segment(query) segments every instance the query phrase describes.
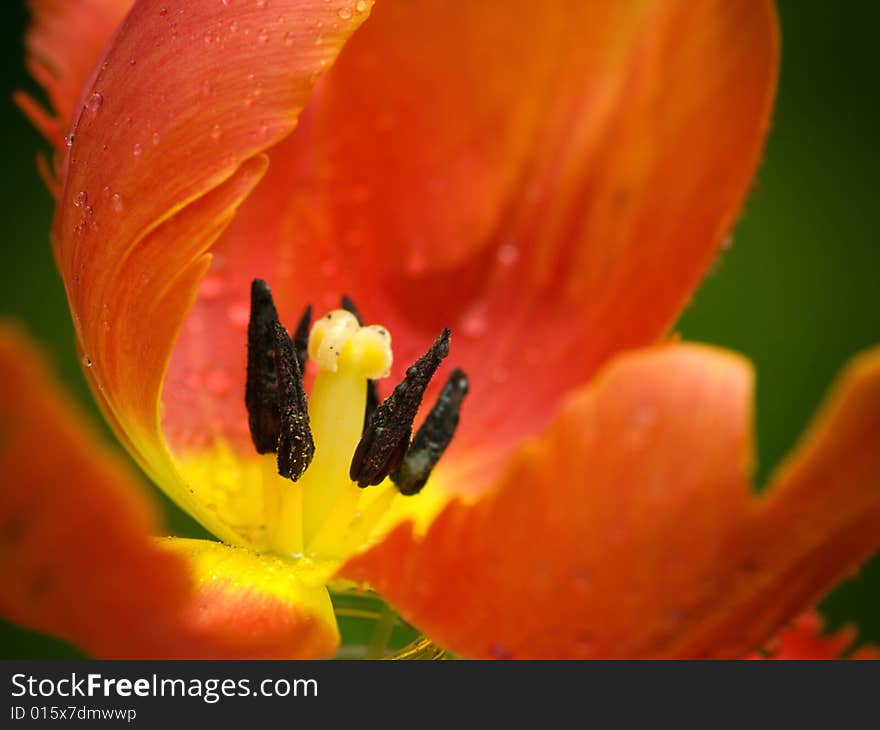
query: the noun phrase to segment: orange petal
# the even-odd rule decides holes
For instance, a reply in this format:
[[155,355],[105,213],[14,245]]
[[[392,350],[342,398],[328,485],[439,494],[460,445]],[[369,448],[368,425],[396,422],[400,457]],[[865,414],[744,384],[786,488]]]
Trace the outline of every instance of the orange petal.
[[768,644],[763,654],[756,654],[749,658],[756,659],[787,660],[831,660],[844,658],[861,659],[880,659],[880,649],[872,647],[864,647],[855,652],[849,653],[857,633],[853,626],[846,626],[832,634],[824,634],[824,619],[815,611],[810,611],[796,617],[789,625],[782,628]]
[[98,657],[318,657],[332,653],[339,639],[326,589],[306,587],[276,560],[209,543],[164,541],[159,547],[149,535],[157,531],[157,518],[130,472],[98,441],[82,417],[52,381],[39,353],[12,326],[0,324],[0,513],[0,615],[32,629],[57,635]]
[[412,622],[444,646],[473,657],[742,657],[755,649],[783,623],[815,601],[880,546],[880,349],[860,357],[845,373],[812,430],[783,467],[764,496],[753,496],[749,478],[752,463],[751,404],[753,383],[750,366],[739,357],[708,347],[669,345],[618,356],[588,386],[572,394],[548,432],[520,449],[492,491],[472,504],[458,501],[449,504],[422,536],[404,524],[342,568],[346,576],[371,583]]
[[145,469],[178,502],[218,536],[232,543],[250,539],[232,526],[226,515],[211,511],[218,501],[194,495],[178,475],[161,436],[159,396],[172,345],[210,259],[204,255],[266,169],[262,151],[290,132],[319,72],[331,63],[347,37],[368,14],[369,3],[358,3],[361,10],[345,20],[324,0],[273,0],[269,4],[139,0],[126,18],[81,93],[73,123],[75,140],[67,155],[61,178],[62,188],[53,228],[56,258],[64,278],[82,353],[92,364],[86,373],[111,423]]
[[[320,658],[332,655],[339,644],[339,635],[332,604],[326,587],[302,581],[289,564],[276,557],[260,555],[247,550],[201,540],[169,538],[159,541],[162,547],[186,559],[193,571],[198,587],[185,612],[182,623],[186,630],[196,635],[204,634],[209,653],[219,658]],[[169,656],[185,657],[193,650],[188,646],[179,651],[169,642]]]
[[16,101],[38,128],[57,149],[63,149],[63,140],[77,100],[84,84],[108,42],[135,0],[29,0],[32,23],[26,35],[27,65],[34,78],[44,87],[54,113],[48,113],[27,94],[16,94]]
[[183,563],[165,556],[148,537],[158,529],[157,518],[129,471],[99,441],[80,414],[52,382],[40,355],[16,330],[5,324],[0,325],[0,490],[0,609],[6,618],[34,629],[63,637],[99,656],[117,656],[137,653],[158,636],[150,634],[154,615],[159,626],[185,600],[188,583]]
[[[241,344],[250,278],[260,276],[274,286],[283,317],[293,326],[306,303],[333,309],[344,292],[353,296],[368,319],[388,325],[394,337],[397,379],[445,325],[454,328],[451,362],[471,375],[472,389],[453,452],[496,448],[504,454],[525,435],[542,431],[566,391],[582,383],[609,356],[623,347],[654,342],[674,320],[732,226],[759,159],[775,87],[779,39],[770,1],[740,0],[579,2],[386,0],[353,37],[313,95],[294,134],[273,151],[270,172],[214,249],[218,253],[193,316],[193,331],[185,330],[171,366],[166,399],[171,440],[184,446],[194,413],[172,401],[192,387],[191,373],[209,373],[218,362],[227,368],[228,394],[208,399],[206,419],[225,440],[249,450],[241,403],[244,374]],[[485,467],[468,482],[472,489],[491,479],[493,471]]]

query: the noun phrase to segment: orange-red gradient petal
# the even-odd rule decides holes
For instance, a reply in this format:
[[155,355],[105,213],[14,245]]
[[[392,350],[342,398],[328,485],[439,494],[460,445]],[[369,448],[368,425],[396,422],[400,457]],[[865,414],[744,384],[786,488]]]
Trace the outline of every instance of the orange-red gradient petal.
[[74,106],[82,87],[111,37],[135,0],[27,0],[33,21],[26,36],[27,66],[32,75],[45,89],[54,113],[47,112],[27,94],[19,93],[15,99],[32,121],[55,147],[61,151]]
[[53,227],[56,258],[64,280],[83,357],[91,363],[87,376],[111,423],[148,473],[208,528],[228,542],[241,541],[239,535],[190,494],[178,477],[161,438],[159,396],[167,362],[180,325],[210,260],[204,255],[266,168],[262,152],[291,131],[318,75],[331,64],[345,40],[368,14],[371,3],[360,3],[347,19],[322,0],[273,0],[270,4],[173,0],[138,0],[126,18],[82,90],[70,126],[75,138],[61,171],[61,192]]
[[339,638],[327,595],[298,585],[294,575],[281,576],[274,562],[218,545],[169,553],[169,542],[158,545],[151,536],[158,528],[157,518],[128,469],[94,436],[84,419],[50,378],[41,356],[17,330],[5,324],[0,325],[0,517],[0,615],[31,629],[63,637],[91,655],[106,658],[186,657],[295,658],[332,654]]
[[[483,1],[384,0],[346,45],[336,64],[317,86],[294,133],[271,153],[270,171],[215,248],[217,256],[173,360],[166,391],[168,435],[181,449],[191,445],[190,433],[208,428],[249,452],[242,399],[244,372],[243,340],[249,280],[262,276],[274,287],[282,316],[292,327],[306,304],[335,309],[343,292],[353,297],[368,320],[388,325],[394,338],[396,378],[446,325],[455,332],[449,364],[462,366],[471,377],[472,390],[450,458],[467,451],[497,450],[496,466],[519,439],[546,427],[566,391],[583,383],[608,356],[622,348],[654,342],[674,320],[732,227],[758,163],[775,89],[779,40],[772,3],[762,0]],[[199,409],[191,408],[193,383],[223,382],[218,394],[203,386]],[[485,465],[458,488],[478,489],[494,472]]]
[[614,359],[590,385],[570,395],[555,423],[540,439],[522,446],[493,490],[473,504],[451,503],[422,536],[401,525],[377,546],[352,559],[342,573],[374,585],[414,624],[448,648],[476,657],[742,657],[755,650],[778,627],[811,604],[880,546],[880,350],[864,355],[848,368],[808,436],[783,466],[764,497],[752,495],[751,368],[742,358],[712,348],[673,345],[633,352]]

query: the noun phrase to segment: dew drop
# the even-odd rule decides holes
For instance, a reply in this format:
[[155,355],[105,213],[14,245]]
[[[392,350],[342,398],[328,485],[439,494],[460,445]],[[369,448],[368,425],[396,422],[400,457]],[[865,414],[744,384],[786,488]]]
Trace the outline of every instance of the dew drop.
[[504,367],[498,367],[492,370],[491,378],[494,382],[499,384],[507,382],[510,376],[509,370]]
[[361,13],[365,12],[367,8],[367,4],[366,0],[357,0],[355,7],[356,12]]
[[132,152],[133,156],[138,157],[142,155],[143,149],[141,143],[136,143],[133,145]]
[[323,276],[327,278],[332,278],[337,275],[339,270],[338,263],[332,259],[326,259],[320,266],[320,271]]
[[93,362],[89,356],[85,354],[82,358],[82,362],[83,364],[86,368],[90,368],[93,366]]
[[239,28],[239,24],[237,20],[232,20],[229,25],[229,30],[233,33],[237,32]]
[[498,249],[497,256],[499,263],[505,266],[511,266],[519,259],[519,249],[513,244],[508,243],[503,245]]
[[88,201],[88,194],[85,190],[81,190],[83,191],[78,192],[74,198],[73,203],[76,208],[81,208],[87,205]]
[[477,305],[471,309],[462,321],[462,330],[465,335],[472,337],[478,337],[484,335],[488,328],[488,318],[485,305]]
[[207,370],[204,376],[204,384],[206,389],[211,393],[218,396],[224,395],[230,392],[233,384],[232,379],[228,373],[219,369],[214,368]]
[[217,140],[221,137],[221,132],[222,134],[221,128],[219,124],[214,124],[211,129],[210,135],[212,139]]
[[341,7],[337,12],[338,18],[345,20],[351,19],[353,15],[351,9],[345,7]]
[[267,7],[268,3],[268,0],[257,0],[256,4],[257,8],[262,8],[260,9]]
[[200,286],[199,293],[202,298],[208,300],[212,300],[216,299],[222,295],[226,287],[226,283],[220,275],[216,273],[209,273],[204,278]]
[[119,193],[115,193],[110,198],[112,210],[117,213],[122,211],[124,206],[122,197]]
[[405,264],[407,272],[411,275],[416,276],[423,274],[428,268],[428,260],[425,254],[422,250],[416,249],[410,253],[407,257]]
[[104,98],[101,93],[95,92],[89,98],[86,104],[86,108],[90,113],[94,114],[98,112],[103,104]]
[[258,34],[257,39],[259,43],[266,43],[269,39],[270,35],[268,30],[264,28],[260,29]]
[[161,137],[159,133],[160,132],[153,132],[151,139],[153,145],[157,145],[160,143]]
[[64,139],[65,145],[69,148],[73,146],[75,135],[72,131],[70,134],[66,135]]
[[291,30],[285,34],[284,39],[284,45],[288,47],[292,46],[295,41],[295,35]]
[[241,327],[247,327],[249,320],[250,313],[249,306],[242,304],[234,304],[227,309],[227,316],[229,320],[233,325]]

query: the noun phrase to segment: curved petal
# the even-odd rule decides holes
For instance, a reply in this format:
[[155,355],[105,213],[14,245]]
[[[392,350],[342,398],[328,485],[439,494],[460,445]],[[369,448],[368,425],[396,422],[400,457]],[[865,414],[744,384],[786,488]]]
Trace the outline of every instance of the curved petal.
[[867,660],[872,659],[880,659],[880,650],[873,647],[864,647],[854,652],[850,651],[856,636],[856,629],[851,626],[846,626],[832,634],[825,634],[824,629],[824,621],[821,615],[815,611],[809,611],[797,617],[787,626],[781,629],[767,646],[763,654],[751,656],[755,659],[788,660],[832,660],[846,658]]
[[524,444],[492,491],[474,503],[451,502],[422,536],[403,524],[378,545],[350,560],[340,573],[372,584],[410,621],[445,646],[471,657],[742,657],[755,649],[778,627],[851,572],[880,545],[880,361],[880,349],[863,356],[848,368],[808,436],[782,467],[765,496],[750,494],[752,373],[748,364],[737,356],[705,347],[670,345],[618,356],[586,387],[569,396],[559,418],[539,440]]
[[332,654],[339,639],[327,590],[305,585],[281,562],[212,543],[166,540],[158,546],[150,535],[158,530],[157,518],[129,471],[94,436],[82,416],[58,390],[33,346],[15,328],[0,322],[0,511],[0,614],[32,629],[60,636],[95,656],[125,658],[170,657],[304,658]]
[[17,93],[16,100],[31,120],[59,151],[63,149],[67,126],[71,120],[75,104],[85,82],[113,34],[133,4],[134,0],[29,0],[28,4],[32,17],[32,23],[26,35],[27,63],[30,72],[46,91],[54,114],[47,112],[27,94]]
[[87,376],[112,424],[146,470],[177,501],[217,535],[230,542],[250,541],[222,510],[222,498],[198,494],[181,480],[164,444],[160,428],[159,396],[171,348],[210,260],[204,255],[266,168],[262,152],[290,132],[318,74],[331,63],[348,36],[368,14],[370,3],[360,3],[348,19],[322,0],[274,0],[270,3],[221,3],[214,0],[138,0],[82,90],[71,128],[75,139],[65,159],[53,232],[56,258],[65,282],[81,349],[88,362]]
[[[291,565],[275,557],[262,555],[243,549],[201,540],[167,538],[160,541],[160,546],[187,560],[197,581],[197,592],[188,605],[182,621],[188,631],[205,635],[212,655],[225,658],[307,659],[332,656],[338,646],[339,634],[334,612],[326,586],[301,580]],[[172,652],[181,658],[191,656],[192,648],[185,646],[178,652],[170,644]]]
[[[192,410],[173,401],[192,388],[191,372],[208,373],[220,363],[224,393],[205,404],[217,435],[249,452],[241,402],[244,374],[241,345],[250,279],[261,276],[272,284],[283,316],[294,323],[306,303],[332,309],[343,292],[352,296],[369,320],[387,325],[394,335],[396,376],[424,350],[444,325],[454,328],[451,362],[469,372],[472,388],[453,453],[482,452],[481,468],[459,485],[476,490],[489,482],[511,446],[548,424],[564,392],[581,383],[608,357],[621,348],[654,342],[674,320],[731,227],[755,170],[768,124],[778,61],[777,28],[771,2],[742,0],[580,2],[386,0],[353,37],[309,101],[298,129],[273,152],[269,174],[215,247],[216,259],[172,362],[166,395],[170,439],[185,448]],[[499,450],[491,465],[484,462],[489,445]]]

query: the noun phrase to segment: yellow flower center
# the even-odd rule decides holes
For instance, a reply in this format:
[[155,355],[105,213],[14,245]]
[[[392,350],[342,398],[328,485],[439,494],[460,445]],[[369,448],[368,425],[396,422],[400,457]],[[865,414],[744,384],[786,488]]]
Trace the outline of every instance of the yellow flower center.
[[[239,453],[219,438],[209,449],[179,455],[178,468],[192,495],[246,546],[300,561],[300,567],[319,581],[332,574],[339,562],[401,518],[434,513],[445,499],[441,490],[433,490],[438,499],[410,499],[422,490],[454,434],[468,385],[465,373],[453,370],[415,435],[413,425],[426,388],[449,350],[450,331],[444,328],[427,352],[407,369],[405,377],[382,403],[378,403],[374,381],[388,376],[392,362],[391,337],[386,327],[364,326],[352,302],[343,296],[341,309],[326,314],[310,328],[311,308],[307,307],[293,335],[280,323],[269,286],[257,279],[252,283],[245,399],[253,452]],[[310,396],[305,395],[303,372],[309,359],[318,368]]]
[[361,489],[351,479],[349,474],[352,457],[359,443],[363,429],[368,380],[387,377],[392,361],[391,338],[386,329],[376,325],[361,327],[353,314],[344,310],[336,310],[319,319],[313,327],[309,338],[308,355],[319,367],[308,405],[308,414],[315,446],[313,460],[299,481],[294,483],[277,475],[274,455],[265,455],[264,480],[279,481],[280,507],[269,537],[271,548],[279,553],[321,559],[341,558],[364,541],[397,492],[388,479],[376,488]]

